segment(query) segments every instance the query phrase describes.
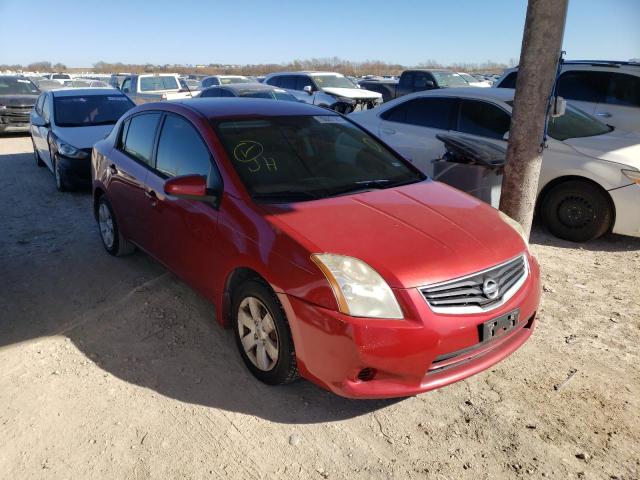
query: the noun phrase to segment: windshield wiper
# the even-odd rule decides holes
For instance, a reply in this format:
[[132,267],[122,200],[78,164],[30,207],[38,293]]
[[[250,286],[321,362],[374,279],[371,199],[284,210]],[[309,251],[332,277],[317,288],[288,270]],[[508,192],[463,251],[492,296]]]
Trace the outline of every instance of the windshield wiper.
[[334,189],[328,192],[328,196],[337,196],[355,193],[359,193],[368,191],[372,189],[383,189],[401,186],[417,182],[419,179],[411,179],[402,181],[394,182],[388,179],[378,179],[374,180],[370,180],[358,181],[346,186]]

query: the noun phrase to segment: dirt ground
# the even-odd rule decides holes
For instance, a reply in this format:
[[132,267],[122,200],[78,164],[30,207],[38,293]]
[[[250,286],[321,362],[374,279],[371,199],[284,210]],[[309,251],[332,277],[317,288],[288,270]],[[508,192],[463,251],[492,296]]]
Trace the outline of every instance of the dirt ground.
[[536,332],[524,347],[490,370],[446,388],[415,397],[392,401],[351,401],[334,396],[303,380],[278,389],[255,382],[240,362],[231,334],[214,323],[212,306],[144,254],[115,259],[104,252],[90,210],[90,193],[59,194],[50,171],[35,166],[29,136],[0,137],[0,454],[0,479],[206,479],[211,478],[276,479],[464,479],[529,478],[640,479],[640,239],[610,236],[583,246],[558,241],[536,228],[530,246],[541,262],[545,289]]

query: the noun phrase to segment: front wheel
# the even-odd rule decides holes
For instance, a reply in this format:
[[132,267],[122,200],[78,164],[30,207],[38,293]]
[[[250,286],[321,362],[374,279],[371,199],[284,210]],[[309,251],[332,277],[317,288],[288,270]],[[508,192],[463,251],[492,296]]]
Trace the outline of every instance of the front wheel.
[[39,167],[43,167],[46,165],[45,164],[40,157],[40,156],[35,145],[33,138],[32,137],[32,142],[34,154],[34,158],[37,166]]
[[246,366],[257,379],[269,385],[282,385],[295,380],[298,376],[294,345],[292,339],[290,330],[283,310],[272,291],[263,282],[253,281],[248,281],[240,287],[234,295],[233,308],[233,317],[236,342],[242,358]]
[[543,197],[540,211],[543,222],[553,235],[563,239],[576,242],[585,242],[600,237],[610,228],[613,218],[613,210],[607,194],[595,185],[581,180],[571,180],[559,184],[551,188]]

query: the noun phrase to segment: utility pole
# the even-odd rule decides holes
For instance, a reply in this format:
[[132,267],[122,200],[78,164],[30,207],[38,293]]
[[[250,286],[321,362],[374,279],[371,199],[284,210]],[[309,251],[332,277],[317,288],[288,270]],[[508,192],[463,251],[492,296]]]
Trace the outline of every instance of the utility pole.
[[568,0],[529,0],[527,10],[516,85],[516,90],[508,144],[505,170],[502,185],[500,209],[521,224],[528,238],[531,229],[542,160],[545,127],[549,96],[551,95],[561,51],[568,4]]

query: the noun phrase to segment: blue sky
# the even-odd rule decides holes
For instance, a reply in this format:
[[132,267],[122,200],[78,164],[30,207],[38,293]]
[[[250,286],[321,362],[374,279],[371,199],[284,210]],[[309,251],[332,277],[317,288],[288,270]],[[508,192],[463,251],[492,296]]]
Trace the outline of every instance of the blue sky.
[[[435,59],[441,63],[462,62],[481,63],[488,60],[507,63],[511,58],[518,58],[526,9],[526,0],[467,0],[425,1],[393,0],[255,1],[251,0],[227,1],[157,0],[153,1],[119,0],[0,0],[0,64],[27,63],[43,60],[63,63],[69,66],[89,66],[98,61],[142,63],[233,63],[280,63],[292,60],[338,56],[343,59],[358,61],[373,59],[410,65]],[[626,60],[640,57],[640,0],[570,0],[564,47],[570,59],[611,59]]]

